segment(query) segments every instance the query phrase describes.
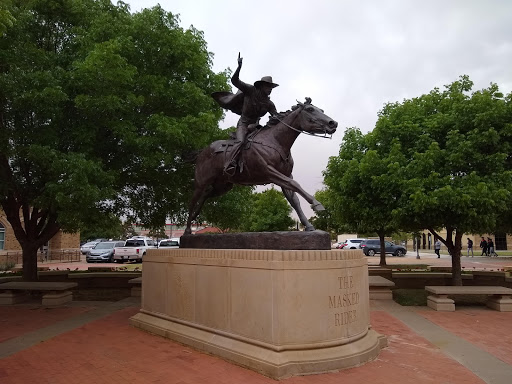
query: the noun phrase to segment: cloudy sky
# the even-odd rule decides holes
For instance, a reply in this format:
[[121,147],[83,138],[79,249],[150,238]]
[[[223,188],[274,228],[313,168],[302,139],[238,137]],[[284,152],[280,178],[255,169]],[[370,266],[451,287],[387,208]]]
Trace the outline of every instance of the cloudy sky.
[[[358,127],[365,133],[374,128],[378,112],[384,104],[418,96],[457,80],[460,75],[467,74],[475,84],[475,89],[485,88],[492,82],[497,83],[504,93],[512,92],[512,0],[434,0],[426,1],[390,0],[386,1],[342,0],[270,0],[246,1],[224,0],[128,0],[132,13],[159,4],[167,11],[180,15],[181,26],[187,28],[191,25],[204,32],[209,51],[214,54],[213,70],[236,69],[238,52],[245,58],[240,78],[249,84],[268,74],[280,85],[271,96],[279,111],[286,110],[307,96],[339,124],[338,131],[331,140],[303,136],[298,139],[292,150],[295,162],[294,177],[310,194],[322,188],[322,173],[330,156],[336,156],[346,127]],[[228,111],[221,127],[236,125],[237,116]],[[301,201],[307,216],[312,214],[306,203]]]

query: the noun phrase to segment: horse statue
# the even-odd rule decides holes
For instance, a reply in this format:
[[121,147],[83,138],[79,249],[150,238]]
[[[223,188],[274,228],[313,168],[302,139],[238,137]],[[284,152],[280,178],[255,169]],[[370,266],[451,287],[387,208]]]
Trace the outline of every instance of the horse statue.
[[222,195],[230,190],[234,184],[247,185],[262,185],[272,183],[280,186],[284,195],[297,214],[306,231],[316,230],[305,216],[301,208],[297,194],[301,195],[311,206],[315,212],[324,210],[322,204],[300,186],[292,177],[292,172],[294,164],[290,150],[299,134],[304,133],[312,135],[332,135],[336,130],[338,123],[329,117],[319,108],[311,104],[311,98],[306,98],[306,103],[299,103],[290,110],[270,119],[266,126],[256,130],[247,137],[247,142],[240,154],[241,170],[233,175],[228,175],[223,172],[226,153],[231,148],[232,140],[220,140],[214,142],[200,152],[196,159],[195,178],[195,189],[189,205],[189,212],[185,234],[191,234],[191,225],[199,214],[206,199]]

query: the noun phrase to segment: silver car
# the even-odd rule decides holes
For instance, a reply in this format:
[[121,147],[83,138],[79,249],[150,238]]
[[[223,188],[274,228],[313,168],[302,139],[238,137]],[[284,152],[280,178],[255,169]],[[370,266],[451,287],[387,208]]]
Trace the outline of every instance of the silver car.
[[123,247],[125,243],[124,241],[108,241],[106,242],[102,242],[98,243],[91,249],[87,252],[86,257],[86,262],[112,262],[113,251],[115,247]]
[[85,255],[100,242],[98,241],[91,241],[93,242],[88,242],[84,244],[80,247],[81,253]]

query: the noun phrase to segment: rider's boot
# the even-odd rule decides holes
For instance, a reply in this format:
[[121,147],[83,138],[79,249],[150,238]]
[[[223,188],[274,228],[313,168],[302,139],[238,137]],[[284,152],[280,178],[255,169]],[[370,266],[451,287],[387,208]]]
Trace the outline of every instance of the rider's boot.
[[241,148],[242,142],[237,142],[232,148],[230,160],[225,163],[223,173],[229,176],[233,176],[236,172],[237,166],[237,159]]

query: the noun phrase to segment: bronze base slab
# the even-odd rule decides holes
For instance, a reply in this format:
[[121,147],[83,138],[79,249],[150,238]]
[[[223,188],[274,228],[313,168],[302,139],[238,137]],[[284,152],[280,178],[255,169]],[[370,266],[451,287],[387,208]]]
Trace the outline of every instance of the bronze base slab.
[[209,234],[183,235],[180,240],[180,248],[211,249],[258,249],[281,250],[331,250],[331,244],[330,237],[327,232],[317,230],[309,232],[299,231],[259,232],[228,233],[218,234]]

